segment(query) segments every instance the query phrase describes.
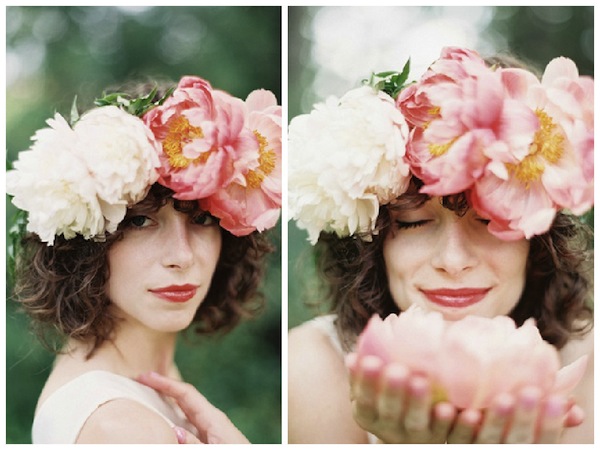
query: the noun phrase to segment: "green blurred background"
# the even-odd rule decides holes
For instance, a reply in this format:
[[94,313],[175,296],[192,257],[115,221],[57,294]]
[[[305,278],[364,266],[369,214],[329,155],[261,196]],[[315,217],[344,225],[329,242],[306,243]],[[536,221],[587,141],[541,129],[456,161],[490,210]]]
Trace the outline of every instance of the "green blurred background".
[[[89,108],[93,100],[106,88],[132,79],[158,77],[176,81],[185,74],[198,75],[210,81],[213,86],[244,99],[252,89],[265,88],[273,91],[281,103],[281,7],[275,7],[22,7],[6,7],[6,121],[7,164],[15,159],[19,151],[30,147],[30,137],[57,111],[67,116],[76,94],[80,109]],[[176,359],[184,379],[194,384],[211,402],[224,411],[252,443],[280,443],[281,436],[281,224],[271,234],[279,250],[270,258],[268,274],[263,289],[267,297],[266,311],[259,318],[246,322],[226,336],[179,341]],[[7,279],[6,329],[6,439],[9,444],[30,443],[30,431],[35,403],[50,369],[53,357],[39,346],[34,336],[29,332],[27,319],[10,300],[12,282]],[[7,200],[7,229],[11,226],[15,210]]]
[[[569,57],[576,62],[581,75],[593,75],[594,61],[594,6],[471,6],[467,7],[445,6],[392,6],[386,7],[290,7],[288,12],[289,40],[288,66],[289,74],[288,110],[290,119],[299,114],[308,113],[314,103],[323,101],[330,95],[340,96],[348,90],[359,86],[362,79],[368,78],[371,72],[401,70],[407,59],[411,58],[411,79],[417,79],[438,56],[443,46],[462,46],[475,49],[485,56],[507,52],[522,59],[541,72],[552,58],[559,56]],[[325,310],[327,305],[320,303],[311,249],[305,230],[299,230],[291,220],[288,227],[288,326],[292,327]],[[584,219],[593,225],[593,210]]]

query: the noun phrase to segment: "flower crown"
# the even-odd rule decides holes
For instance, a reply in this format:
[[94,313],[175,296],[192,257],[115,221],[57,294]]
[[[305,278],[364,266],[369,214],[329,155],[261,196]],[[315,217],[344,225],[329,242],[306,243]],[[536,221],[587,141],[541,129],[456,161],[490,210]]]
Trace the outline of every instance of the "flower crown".
[[185,76],[158,101],[154,101],[156,90],[143,97],[133,99],[118,93],[107,95],[95,101],[96,107],[79,116],[74,106],[70,124],[58,113],[47,121],[49,128],[39,129],[31,139],[35,142],[28,150],[20,152],[13,169],[7,173],[7,192],[16,206],[27,213],[27,230],[37,234],[42,241],[52,245],[57,234],[67,239],[80,235],[87,239],[103,239],[106,233],[114,232],[125,216],[127,208],[144,199],[153,183],[157,182],[173,190],[175,199],[197,200],[201,208],[218,218],[221,226],[238,237],[273,227],[278,220],[281,204],[281,109],[271,91],[257,90],[250,93],[245,101],[213,88],[206,80],[192,76]]
[[290,217],[296,220],[299,227],[307,230],[312,244],[316,242],[321,231],[334,232],[341,236],[359,235],[367,238],[373,233],[380,206],[389,203],[406,191],[413,176],[423,181],[419,192],[434,196],[446,196],[464,192],[469,203],[481,217],[489,220],[488,231],[506,241],[546,233],[559,210],[566,209],[580,216],[593,206],[593,165],[594,127],[593,78],[579,75],[575,62],[563,57],[552,59],[540,80],[526,69],[490,67],[475,51],[448,46],[417,82],[407,83],[409,62],[401,73],[389,72],[375,75],[363,86],[348,92],[339,99],[331,98],[308,113],[295,117],[289,125],[289,195]]

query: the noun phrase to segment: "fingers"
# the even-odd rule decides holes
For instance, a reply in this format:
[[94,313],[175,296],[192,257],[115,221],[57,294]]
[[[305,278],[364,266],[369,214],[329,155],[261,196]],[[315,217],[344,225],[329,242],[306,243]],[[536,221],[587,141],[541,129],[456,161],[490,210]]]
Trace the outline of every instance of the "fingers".
[[243,434],[235,427],[224,413],[213,405],[193,386],[187,383],[171,379],[154,372],[150,372],[139,376],[138,381],[174,399],[190,422],[198,431],[200,440],[206,443],[228,443],[233,444],[237,443],[244,444],[249,443]]
[[407,409],[404,421],[404,426],[408,433],[416,436],[429,434],[429,430],[432,402],[432,395],[430,382],[426,378],[419,376],[415,376],[409,381],[408,388],[408,398]]
[[482,423],[475,442],[482,444],[490,444],[503,442],[505,432],[512,418],[515,406],[515,402],[513,396],[508,394],[500,394],[494,401],[484,416]]
[[557,396],[550,396],[545,402],[542,408],[542,420],[540,421],[539,434],[537,442],[542,443],[557,443],[559,440],[563,430],[563,425],[565,422],[565,415],[567,411],[567,403],[564,399]]
[[197,439],[194,435],[183,428],[175,426],[173,428],[175,432],[177,438],[178,444],[205,444]]
[[396,364],[390,364],[385,368],[382,382],[381,393],[378,397],[377,407],[379,418],[382,426],[390,428],[399,424],[403,416],[407,385],[409,378],[409,371],[404,366]]
[[448,403],[432,405],[432,388],[428,379],[420,375],[412,374],[405,366],[395,363],[385,363],[379,358],[372,356],[358,357],[354,354],[349,354],[346,360],[350,378],[351,398],[355,420],[362,428],[378,437],[381,441],[391,443],[444,443],[457,410]]
[[481,411],[472,409],[465,409],[459,414],[451,431],[448,437],[448,443],[453,444],[469,444],[473,443],[477,430],[482,419],[482,415]]
[[512,424],[505,440],[506,443],[533,443],[535,439],[535,429],[541,403],[542,399],[542,392],[536,387],[531,386],[522,389],[517,398],[517,403]]
[[577,405],[573,404],[567,404],[568,411],[567,411],[563,425],[567,428],[574,427],[578,426],[582,424],[585,418],[585,414],[582,408]]
[[378,417],[377,407],[378,388],[379,378],[383,365],[382,361],[379,358],[372,356],[362,358],[355,373],[352,391],[354,402],[354,410],[355,418],[361,426],[370,426]]
[[445,443],[450,430],[457,414],[456,408],[448,402],[440,402],[434,406],[432,423],[431,427],[432,431],[432,442],[441,443]]

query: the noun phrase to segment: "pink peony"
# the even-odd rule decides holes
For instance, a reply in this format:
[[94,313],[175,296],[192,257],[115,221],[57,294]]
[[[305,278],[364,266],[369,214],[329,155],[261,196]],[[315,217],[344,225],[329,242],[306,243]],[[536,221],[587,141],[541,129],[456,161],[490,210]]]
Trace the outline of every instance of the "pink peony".
[[386,363],[395,362],[405,365],[411,371],[425,375],[431,380],[440,400],[445,399],[459,408],[487,408],[496,396],[502,393],[516,393],[523,387],[533,385],[540,388],[547,395],[553,393],[568,395],[582,378],[587,365],[587,356],[583,356],[568,366],[561,368],[557,350],[542,339],[532,318],[517,328],[513,320],[505,316],[490,318],[469,316],[454,322],[445,322],[440,312],[427,312],[417,306],[413,306],[399,315],[391,315],[384,319],[374,316],[358,339],[356,350],[359,357],[375,355]]
[[440,196],[454,194],[467,190],[483,175],[491,155],[502,155],[525,152],[539,120],[528,107],[508,97],[499,72],[490,69],[479,55],[472,51],[456,48],[444,48],[439,60],[434,62],[418,83],[404,90],[397,99],[396,104],[413,127],[407,151],[407,158],[415,175],[425,183],[422,192]]
[[276,97],[270,91],[256,90],[249,94],[245,104],[247,111],[246,128],[251,131],[258,147],[258,158],[248,161],[235,161],[239,168],[229,185],[201,201],[201,206],[219,218],[222,227],[239,236],[248,234],[256,230],[261,231],[273,227],[277,222],[281,205],[281,107],[277,105]]
[[144,115],[143,119],[162,146],[160,174],[159,182],[175,191],[175,198],[187,200],[204,198],[213,194],[239,176],[240,160],[255,160],[258,156],[258,144],[252,132],[244,127],[246,119],[243,101],[221,91],[214,90],[208,82],[198,77],[187,76],[182,78],[172,95],[162,105],[152,109]]
[[[556,58],[549,63],[540,82],[530,73],[520,69],[501,69],[500,73],[508,95],[531,109],[538,118],[539,126],[531,137],[524,152],[510,152],[505,148],[496,153],[490,153],[493,162],[487,166],[483,176],[476,183],[471,197],[475,208],[491,220],[490,231],[502,238],[519,238],[542,234],[550,228],[557,210],[565,208],[581,215],[593,206],[593,80],[588,77],[579,77],[575,64],[567,58]],[[519,118],[515,117],[511,121],[517,122]]]

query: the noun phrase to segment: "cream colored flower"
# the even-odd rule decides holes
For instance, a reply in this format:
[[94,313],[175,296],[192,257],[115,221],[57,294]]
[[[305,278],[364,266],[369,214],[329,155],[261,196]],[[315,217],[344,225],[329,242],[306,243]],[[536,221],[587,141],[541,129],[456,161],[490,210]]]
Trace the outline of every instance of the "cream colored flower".
[[80,234],[87,239],[113,232],[125,215],[127,206],[144,198],[150,185],[157,180],[158,150],[152,136],[141,120],[113,106],[106,106],[91,111],[83,116],[72,129],[59,113],[47,121],[49,127],[38,131],[33,138],[34,142],[30,149],[21,152],[12,170],[7,173],[7,193],[13,196],[13,203],[19,208],[28,212],[28,231],[36,233],[42,241],[52,245],[56,235],[62,235],[68,240]]
[[330,98],[326,103],[316,105],[312,112],[294,118],[289,125],[289,201],[290,217],[296,220],[299,227],[307,230],[312,244],[316,242],[321,231],[334,232],[341,236],[370,233],[374,228],[380,205],[388,203],[406,190],[410,177],[408,164],[404,161],[408,128],[403,116],[394,106],[394,100],[386,94],[366,86],[348,92],[340,99]]

